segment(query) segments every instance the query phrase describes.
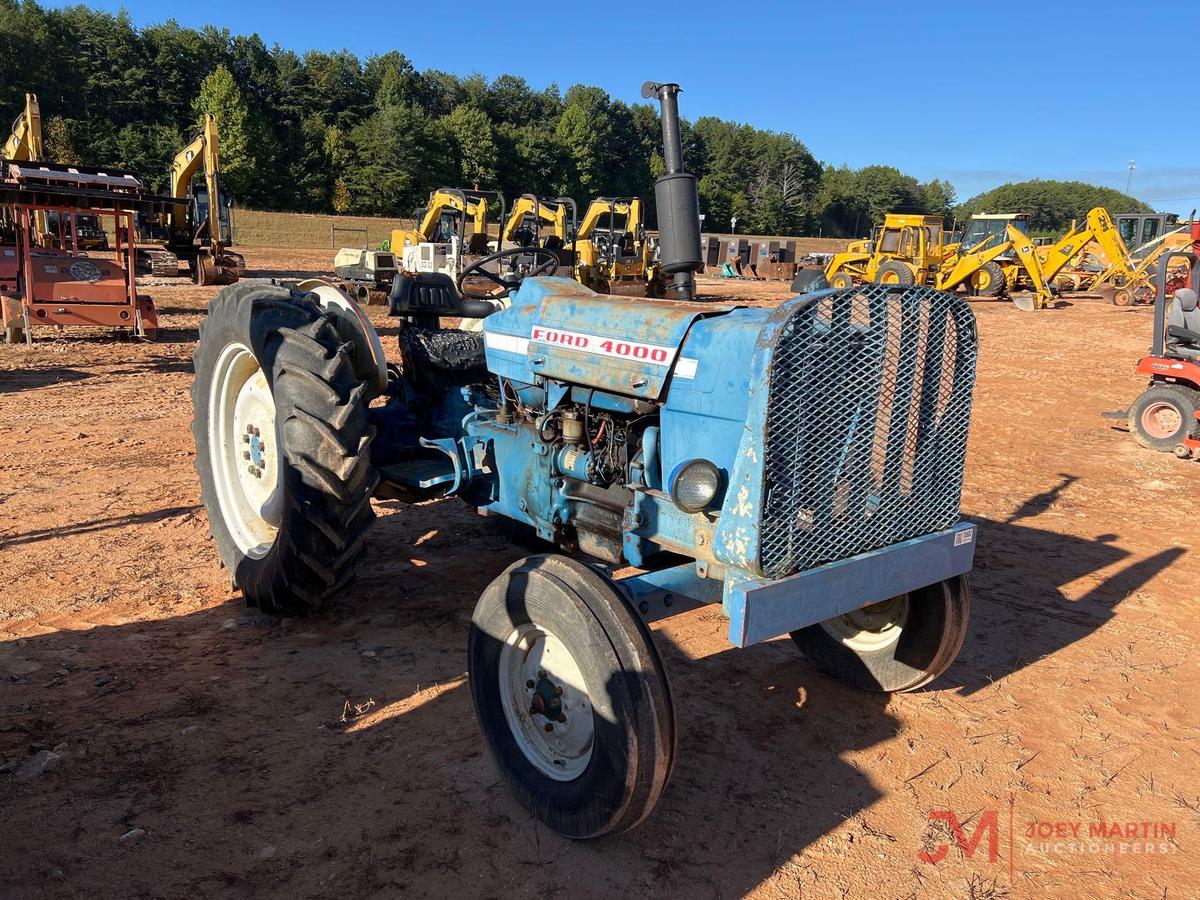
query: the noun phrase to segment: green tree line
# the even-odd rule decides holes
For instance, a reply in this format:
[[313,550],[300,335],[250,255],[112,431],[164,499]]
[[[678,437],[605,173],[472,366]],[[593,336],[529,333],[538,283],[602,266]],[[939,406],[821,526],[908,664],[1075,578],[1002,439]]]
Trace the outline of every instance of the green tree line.
[[[662,172],[660,123],[655,105],[626,103],[591,85],[534,89],[520,76],[460,76],[432,69],[419,71],[396,50],[362,59],[346,50],[296,52],[215,27],[185,28],[171,20],[137,29],[126,13],[110,14],[81,5],[49,10],[30,0],[0,0],[0,110],[16,117],[27,91],[39,94],[47,154],[52,160],[129,168],[159,191],[165,190],[169,161],[193,137],[204,112],[218,115],[224,183],[239,203],[261,209],[408,216],[439,185],[497,188],[510,198],[522,193],[574,196],[582,205],[595,196],[642,196],[652,206],[654,178]],[[698,176],[702,210],[708,230],[726,231],[735,217],[739,233],[863,236],[890,211],[953,215],[957,201],[952,184],[939,178],[924,184],[890,166],[836,167],[819,162],[796,136],[705,116],[683,123],[685,165]],[[1038,206],[1038,220],[1055,218],[1061,205]],[[978,208],[980,197],[957,209]]]

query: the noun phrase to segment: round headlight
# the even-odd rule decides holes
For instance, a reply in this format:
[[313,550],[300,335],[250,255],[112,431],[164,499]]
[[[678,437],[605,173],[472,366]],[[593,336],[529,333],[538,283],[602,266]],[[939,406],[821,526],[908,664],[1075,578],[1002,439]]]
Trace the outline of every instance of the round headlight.
[[722,480],[720,471],[712,462],[702,459],[693,459],[680,464],[674,470],[669,480],[669,492],[676,505],[688,512],[698,512],[711,504],[720,490]]

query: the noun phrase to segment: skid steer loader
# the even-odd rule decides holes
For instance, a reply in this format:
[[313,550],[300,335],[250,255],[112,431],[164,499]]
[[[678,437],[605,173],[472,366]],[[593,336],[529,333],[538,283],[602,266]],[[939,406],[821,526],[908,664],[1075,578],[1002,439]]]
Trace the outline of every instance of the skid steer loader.
[[[667,172],[655,186],[663,239],[660,260],[679,302],[600,295],[573,280],[535,274],[557,260],[550,254],[523,278],[501,271],[487,276],[512,299],[505,309],[463,295],[443,274],[429,273],[415,290],[393,289],[402,365],[386,364],[378,335],[354,302],[327,284],[228,287],[212,302],[195,355],[193,430],[201,492],[219,554],[248,601],[273,614],[304,612],[339,594],[351,582],[372,522],[371,496],[418,503],[449,497],[514,522],[561,549],[520,559],[482,593],[469,626],[467,661],[476,716],[496,766],[529,813],[568,838],[589,838],[630,829],[650,814],[668,782],[677,751],[674,698],[648,622],[703,603],[721,604],[732,643],[740,648],[785,634],[820,669],[868,691],[910,691],[940,676],[954,660],[966,632],[976,525],[960,521],[959,509],[977,346],[973,315],[962,297],[917,285],[879,284],[803,294],[772,309],[689,302],[700,249],[696,178],[682,171],[675,84],[646,83],[642,92],[661,100]],[[463,331],[445,320],[482,319],[479,331]],[[641,574],[616,579],[613,571],[628,564]]]

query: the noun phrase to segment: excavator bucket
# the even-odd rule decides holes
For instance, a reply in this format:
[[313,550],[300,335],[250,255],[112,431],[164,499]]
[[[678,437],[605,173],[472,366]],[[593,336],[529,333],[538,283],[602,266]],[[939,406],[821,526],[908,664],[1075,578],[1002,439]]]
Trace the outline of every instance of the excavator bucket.
[[197,255],[196,264],[196,282],[200,285],[227,285],[237,283],[240,279],[240,269],[237,258],[230,254],[219,254],[215,258],[204,253]]

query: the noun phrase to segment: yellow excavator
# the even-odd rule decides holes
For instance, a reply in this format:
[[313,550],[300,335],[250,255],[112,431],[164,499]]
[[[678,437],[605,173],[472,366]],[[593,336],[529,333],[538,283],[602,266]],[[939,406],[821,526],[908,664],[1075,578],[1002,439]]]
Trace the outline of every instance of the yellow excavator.
[[993,287],[1004,284],[1006,277],[997,259],[1014,253],[1028,274],[1032,289],[1032,298],[1014,297],[1014,304],[1023,309],[1040,309],[1052,303],[1052,293],[1039,267],[1035,248],[1029,237],[1011,223],[1005,223],[1004,229],[986,237],[964,251],[961,242],[947,242],[943,217],[936,216],[888,213],[873,240],[852,242],[845,252],[835,254],[826,266],[825,277],[833,288],[845,288],[863,282],[904,285],[920,284],[947,291],[964,285],[969,292],[990,295]]
[[590,201],[570,248],[575,254],[575,277],[581,283],[600,293],[660,298],[665,294],[666,281],[655,260],[652,242],[645,232],[641,199],[636,197],[620,198],[601,198]]
[[[515,246],[522,247],[537,246],[549,249],[562,249],[573,238],[577,225],[577,207],[573,199],[566,197],[545,198],[530,194],[523,194],[514,202],[501,231],[501,247]],[[549,226],[550,233],[542,239],[543,226]]]
[[[515,202],[501,230],[499,248],[542,248],[555,254],[559,260],[559,267],[553,274],[562,274],[568,277],[574,277],[575,253],[566,245],[573,239],[577,229],[577,206],[574,200],[568,197],[545,198],[530,194],[523,194]],[[544,226],[549,227],[549,233],[543,237]]]
[[[505,198],[498,192],[444,187],[432,192],[425,207],[418,211],[416,229],[394,229],[391,233],[389,248],[398,260],[401,274],[440,273],[455,279],[464,266],[467,256],[481,256],[489,253],[488,232],[488,216],[493,204],[498,206],[502,223],[505,217]],[[467,233],[468,218],[471,225],[471,233]]]
[[[193,280],[200,285],[230,284],[238,281],[245,267],[244,257],[228,249],[232,243],[230,204],[229,197],[220,185],[218,124],[214,116],[206,115],[202,131],[172,161],[169,177],[169,193],[175,202],[166,217],[141,217],[137,224],[139,241],[162,243],[160,247],[138,247],[138,270],[157,275],[178,275],[181,262],[186,263]],[[194,183],[194,177],[202,171],[203,183]]]
[[[43,160],[43,142],[41,124],[40,108],[36,94],[25,93],[25,108],[14,122],[12,131],[0,152],[0,158],[15,162],[29,162]],[[15,224],[5,211],[0,211],[0,243],[15,243]],[[39,211],[36,215],[36,243],[46,247],[49,233],[48,221],[44,212]]]
[[14,162],[37,161],[42,158],[43,150],[40,110],[36,95],[28,93],[25,96],[25,108],[15,121],[11,134],[4,144],[0,157]]

